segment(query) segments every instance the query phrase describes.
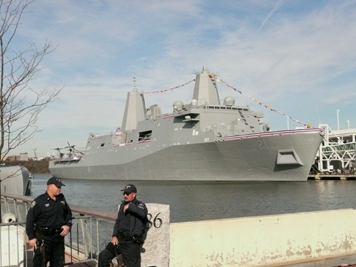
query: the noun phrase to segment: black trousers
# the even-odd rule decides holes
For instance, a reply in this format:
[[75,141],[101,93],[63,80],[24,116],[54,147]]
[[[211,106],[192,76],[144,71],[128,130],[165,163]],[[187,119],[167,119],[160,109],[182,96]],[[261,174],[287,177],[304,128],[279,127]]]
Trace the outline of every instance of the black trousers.
[[43,237],[42,244],[39,246],[34,250],[33,267],[45,267],[49,261],[51,267],[63,267],[65,258],[64,255],[64,237],[57,236],[55,237]]
[[[126,267],[140,267],[141,265],[141,245],[132,241],[120,241],[117,252],[119,254],[121,254]],[[116,255],[115,254],[115,253],[112,249],[107,249],[107,248],[100,252],[98,262],[98,267],[109,267],[112,260]]]

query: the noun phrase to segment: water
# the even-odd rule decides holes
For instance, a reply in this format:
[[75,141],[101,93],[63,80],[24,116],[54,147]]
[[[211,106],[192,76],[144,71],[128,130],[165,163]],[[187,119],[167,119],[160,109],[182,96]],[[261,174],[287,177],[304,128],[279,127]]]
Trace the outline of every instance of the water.
[[[355,194],[356,190],[356,180],[316,181],[301,182],[173,182],[151,181],[137,181],[133,182],[138,189],[137,198],[146,203],[170,204],[171,222],[177,222],[252,216],[313,211],[331,210],[335,209],[356,208]],[[123,181],[100,181],[78,180],[61,180],[66,185],[61,189],[69,204],[73,204],[112,211],[116,211],[119,204],[123,198],[121,190],[127,182]],[[33,182],[33,198],[46,191],[46,185],[49,175],[35,175]]]

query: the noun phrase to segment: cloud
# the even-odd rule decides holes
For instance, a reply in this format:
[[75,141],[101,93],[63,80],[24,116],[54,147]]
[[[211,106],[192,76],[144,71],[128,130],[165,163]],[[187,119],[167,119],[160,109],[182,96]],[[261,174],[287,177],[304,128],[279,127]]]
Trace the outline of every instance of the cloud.
[[273,7],[273,8],[264,19],[261,24],[258,30],[257,29],[258,33],[264,26],[273,15],[277,10],[278,12],[278,8],[279,10],[283,3],[283,1],[282,0],[278,0]]
[[[120,126],[127,92],[132,90],[134,76],[138,90],[146,92],[163,89],[179,85],[194,78],[205,64],[225,81],[251,96],[270,106],[302,121],[312,121],[315,126],[318,121],[314,106],[318,105],[321,121],[326,122],[342,102],[345,107],[340,116],[354,112],[352,101],[355,89],[356,37],[355,1],[324,1],[320,2],[302,1],[222,1],[218,3],[211,1],[156,1],[152,2],[132,1],[125,2],[111,1],[55,1],[37,0],[31,7],[32,13],[26,14],[21,30],[22,45],[31,42],[41,43],[49,39],[57,48],[42,61],[43,70],[38,75],[33,85],[44,87],[63,87],[59,101],[48,107],[39,122],[45,129],[40,138],[56,146],[71,139],[77,144],[86,142],[87,135],[91,130],[104,134]],[[146,105],[159,104],[163,113],[171,112],[173,102],[178,99],[186,103],[191,101],[193,85],[173,92],[155,95],[146,95]],[[219,83],[220,98],[230,95],[236,98],[236,103],[250,106],[258,111],[264,112],[273,129],[285,127],[285,118],[276,115]],[[356,121],[350,116],[351,126],[356,125]]]

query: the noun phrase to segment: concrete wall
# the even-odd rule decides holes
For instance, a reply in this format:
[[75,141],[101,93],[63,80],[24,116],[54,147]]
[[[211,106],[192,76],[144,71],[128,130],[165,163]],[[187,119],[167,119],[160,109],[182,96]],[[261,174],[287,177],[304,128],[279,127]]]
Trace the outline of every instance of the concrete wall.
[[352,209],[326,211],[250,217],[181,223],[171,223],[170,228],[170,267],[187,266],[193,267],[226,266],[250,266],[283,265],[283,263],[293,263],[356,253],[356,210]]
[[169,256],[170,246],[169,242],[170,240],[169,236],[170,230],[170,214],[169,205],[149,203],[146,204],[148,211],[148,215],[149,219],[152,223],[150,228],[147,234],[147,238],[143,246],[143,251],[141,254],[142,259],[141,264],[142,267],[151,266],[169,266]]

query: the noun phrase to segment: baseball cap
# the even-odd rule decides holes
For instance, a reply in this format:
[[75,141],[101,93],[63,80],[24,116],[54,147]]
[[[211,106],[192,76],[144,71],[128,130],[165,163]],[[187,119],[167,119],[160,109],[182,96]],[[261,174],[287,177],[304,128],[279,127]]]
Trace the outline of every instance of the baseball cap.
[[136,189],[135,185],[131,184],[127,184],[124,189],[120,190],[123,191],[125,192],[123,193],[133,193],[131,192],[137,193],[137,189]]
[[53,177],[52,177],[48,180],[47,185],[53,184],[58,187],[65,186],[61,181],[60,179]]

